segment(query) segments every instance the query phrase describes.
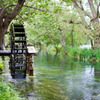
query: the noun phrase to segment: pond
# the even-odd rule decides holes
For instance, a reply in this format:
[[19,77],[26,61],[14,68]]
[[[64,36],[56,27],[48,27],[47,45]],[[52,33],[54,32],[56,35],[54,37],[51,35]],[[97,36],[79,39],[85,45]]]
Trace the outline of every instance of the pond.
[[34,76],[27,76],[26,79],[12,79],[8,68],[8,60],[5,61],[5,72],[0,76],[5,82],[9,82],[14,84],[17,88],[15,89],[20,92],[20,97],[24,97],[25,99],[26,100],[100,100],[100,63],[93,64],[91,63],[85,62],[81,62],[74,59],[74,60],[70,58],[67,56],[57,56],[41,52],[35,57],[34,72]]

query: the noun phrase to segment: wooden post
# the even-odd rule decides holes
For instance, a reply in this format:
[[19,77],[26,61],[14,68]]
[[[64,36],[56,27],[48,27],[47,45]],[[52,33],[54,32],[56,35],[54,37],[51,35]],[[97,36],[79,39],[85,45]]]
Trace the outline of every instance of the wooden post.
[[34,67],[33,66],[34,60],[33,56],[36,56],[37,54],[37,52],[33,46],[29,46],[27,47],[28,49],[28,61],[27,66],[28,64],[27,68],[29,76],[33,76]]
[[33,70],[34,72],[33,63],[34,63],[33,54],[28,54],[28,67],[27,68],[29,76],[33,76]]

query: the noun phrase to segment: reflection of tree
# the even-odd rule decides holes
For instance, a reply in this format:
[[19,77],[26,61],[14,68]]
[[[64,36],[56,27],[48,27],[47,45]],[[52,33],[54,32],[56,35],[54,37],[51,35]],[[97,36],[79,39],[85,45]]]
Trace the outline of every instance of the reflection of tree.
[[71,62],[71,69],[73,69],[73,62]]
[[3,67],[5,72],[9,72],[9,65],[7,60],[4,60],[3,63]]
[[[77,61],[76,59],[74,60],[73,60],[66,56],[59,57],[59,54],[55,59],[53,55],[49,55],[48,53],[48,59],[44,56],[46,55],[42,55],[42,61],[38,63],[39,60],[37,61],[38,65],[36,65],[41,67],[38,67],[38,73],[37,78],[38,76],[38,81],[36,85],[37,95],[41,97],[42,100],[66,100],[67,95],[71,100],[77,99],[75,100],[88,100],[90,96],[90,100],[93,96],[93,93],[96,92],[95,86],[96,87],[97,85],[97,89],[98,88],[97,84],[94,82],[94,65],[93,68],[92,68],[90,63],[82,62]],[[97,71],[100,69],[99,64],[98,67],[95,68]],[[41,64],[42,66],[42,67],[40,66]],[[100,76],[99,74],[98,77]]]
[[94,71],[94,75],[96,79],[96,80],[100,80],[100,64],[98,62],[96,65],[95,63]]
[[19,91],[20,96],[26,98],[27,100],[29,95],[30,97],[32,92],[33,94],[34,90],[34,78],[33,77],[28,79],[30,80],[28,81],[24,81],[22,80],[20,81],[16,79],[17,83],[16,81],[15,86],[18,88],[15,90]]

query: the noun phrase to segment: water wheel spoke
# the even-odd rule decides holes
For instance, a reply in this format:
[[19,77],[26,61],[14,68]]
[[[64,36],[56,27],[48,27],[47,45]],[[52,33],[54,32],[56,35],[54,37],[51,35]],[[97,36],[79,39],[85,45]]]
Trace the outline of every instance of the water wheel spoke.
[[11,51],[12,55],[10,57],[10,64],[11,74],[13,78],[25,78],[26,76],[27,62],[27,46],[26,37],[25,30],[23,25],[13,24],[12,23],[11,30]]

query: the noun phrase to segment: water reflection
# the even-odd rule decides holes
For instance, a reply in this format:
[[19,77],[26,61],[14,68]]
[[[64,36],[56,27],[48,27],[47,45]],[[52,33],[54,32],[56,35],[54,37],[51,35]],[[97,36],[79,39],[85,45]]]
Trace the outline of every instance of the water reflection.
[[35,70],[34,77],[28,77],[24,80],[16,80],[12,79],[10,75],[8,69],[2,76],[0,76],[4,78],[5,82],[10,82],[14,84],[17,88],[16,90],[20,92],[20,96],[26,98],[26,100],[100,100],[100,64],[93,64],[85,62],[80,62],[76,60],[73,60],[68,57],[64,56],[61,56],[57,55],[56,57],[52,55],[48,54],[41,53],[36,57],[35,58]]
[[[100,68],[97,69],[97,65],[93,65],[89,63],[83,62],[79,62],[75,60],[72,60],[67,57],[63,57],[65,58],[59,60],[59,59],[56,58],[52,59],[54,58],[50,55],[46,56],[46,57],[48,60],[47,62],[44,55],[44,57],[40,58],[37,57],[35,61],[39,61],[41,61],[38,59],[40,59],[43,61],[38,64],[36,63],[37,68],[37,71],[41,72],[37,75],[39,77],[37,78],[42,80],[42,78],[47,80],[47,77],[50,81],[50,79],[55,80],[57,84],[61,84],[64,88],[62,91],[66,94],[61,95],[64,97],[64,96],[68,98],[67,99],[65,98],[64,100],[70,99],[71,100],[99,100],[100,98],[100,72]],[[52,96],[51,99],[48,99],[47,96],[43,95],[41,96],[46,98],[44,99],[47,100],[53,100]],[[46,85],[46,83],[42,83],[44,82],[40,83]],[[58,99],[55,98],[54,100],[58,100]],[[55,86],[57,85],[54,82]],[[63,99],[59,99],[59,100],[63,100]],[[51,88],[53,88],[52,86]],[[62,90],[62,87],[61,88]],[[65,92],[66,91],[68,92]]]

